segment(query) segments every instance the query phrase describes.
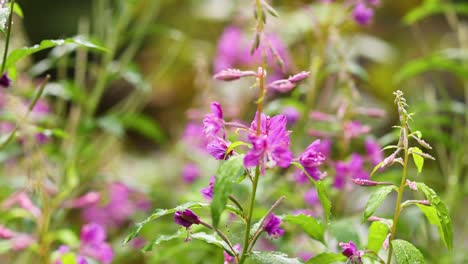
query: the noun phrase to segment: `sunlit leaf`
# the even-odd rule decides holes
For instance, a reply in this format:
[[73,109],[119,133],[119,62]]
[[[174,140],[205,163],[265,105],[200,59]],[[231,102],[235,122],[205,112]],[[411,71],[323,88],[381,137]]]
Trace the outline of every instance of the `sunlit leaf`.
[[288,257],[285,253],[280,252],[268,251],[253,251],[249,256],[249,257],[251,261],[250,263],[257,264],[301,264],[302,262],[296,258],[292,258]]
[[391,241],[395,257],[396,257],[398,264],[420,264],[425,263],[425,260],[421,252],[413,245],[409,242],[408,242],[404,240],[396,239]]
[[413,153],[422,153],[424,152],[420,149],[416,147],[413,147],[409,149],[409,152],[412,153],[413,160],[417,168],[419,174],[420,172],[421,174],[424,164],[424,158],[419,155]]
[[374,253],[378,253],[382,246],[383,242],[384,242],[389,231],[389,230],[387,225],[383,223],[378,221],[373,221],[369,228],[367,249],[376,252]]
[[347,258],[343,255],[338,253],[322,253],[316,256],[315,256],[306,262],[306,264],[331,264],[339,262],[340,263],[344,262]]
[[216,175],[216,180],[214,186],[213,193],[213,197],[211,205],[211,209],[212,219],[214,227],[217,227],[219,223],[221,214],[224,210],[227,203],[228,198],[232,191],[232,186],[243,173],[244,172],[243,159],[244,155],[240,155],[231,157],[228,161],[226,161],[220,166]]
[[298,225],[304,232],[312,238],[321,242],[325,244],[324,236],[325,228],[323,224],[318,220],[312,217],[313,216],[308,216],[301,214],[299,215],[288,215],[283,218],[284,221],[294,224]]
[[370,217],[386,198],[391,191],[392,191],[394,187],[392,186],[378,186],[376,190],[372,193],[366,205],[362,220],[363,222],[367,220]]

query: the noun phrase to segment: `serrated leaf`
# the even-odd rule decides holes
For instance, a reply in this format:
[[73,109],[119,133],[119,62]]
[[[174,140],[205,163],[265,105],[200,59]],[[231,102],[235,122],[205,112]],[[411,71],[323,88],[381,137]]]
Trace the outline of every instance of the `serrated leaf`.
[[396,257],[398,264],[420,264],[425,263],[425,260],[421,252],[413,245],[409,242],[408,242],[404,240],[396,239],[391,241],[395,257]]
[[371,195],[366,205],[362,220],[363,222],[367,220],[370,217],[386,198],[391,191],[393,190],[393,186],[379,186]]
[[249,263],[260,264],[300,264],[302,263],[299,259],[295,258],[291,258],[286,255],[286,254],[281,252],[263,251],[251,251],[253,252],[249,255],[249,259],[252,261]]
[[434,208],[436,211],[439,219],[442,232],[441,236],[444,243],[449,250],[452,250],[453,244],[453,228],[451,219],[448,210],[447,206],[445,204],[440,198],[435,191],[423,183],[417,182],[418,191],[419,190],[425,194],[426,198],[430,203],[432,208]]
[[292,162],[291,164],[295,166],[304,172],[308,177],[310,181],[314,184],[317,191],[320,202],[324,212],[325,222],[326,224],[329,223],[331,215],[331,202],[329,198],[325,187],[322,181],[318,180],[318,181],[314,180],[307,172],[301,164],[297,162]]
[[225,208],[227,203],[228,198],[232,191],[232,186],[243,173],[244,171],[243,161],[244,155],[240,155],[238,156],[234,156],[225,162],[219,167],[216,177],[216,179],[213,190],[213,196],[211,204],[211,210],[213,225],[217,229],[220,219],[221,215]]
[[325,244],[324,236],[325,228],[321,222],[313,217],[301,214],[299,215],[287,215],[282,219],[290,223],[295,224],[302,228],[303,231],[312,238],[321,242]]
[[308,264],[333,264],[333,263],[346,261],[347,259],[344,255],[336,253],[322,253],[312,258],[305,263]]
[[[145,220],[138,223],[133,226],[128,236],[124,239],[123,244],[125,244],[137,236],[138,236],[144,226],[149,223],[161,217],[166,215],[175,213],[177,211],[182,211],[186,209],[208,208],[211,205],[208,203],[194,202],[190,202],[181,205],[177,207],[170,209],[157,209],[148,217]],[[228,210],[238,215],[242,215],[242,213],[236,208],[232,206],[227,206]]]
[[371,224],[369,228],[367,249],[376,252],[374,253],[378,253],[381,249],[382,245],[386,238],[389,230],[387,225],[381,222],[377,221],[376,221]]
[[53,40],[44,40],[39,44],[30,47],[26,47],[13,50],[8,56],[6,61],[5,68],[8,69],[14,66],[17,62],[23,58],[43,50],[54,47],[67,44],[73,44],[103,52],[107,52],[107,49],[92,42],[81,37],[76,37],[72,38]]
[[419,174],[420,172],[421,174],[424,164],[424,158],[417,154],[413,154],[416,153],[422,153],[424,152],[420,149],[416,147],[413,147],[409,149],[410,153],[412,153],[413,160],[417,168]]

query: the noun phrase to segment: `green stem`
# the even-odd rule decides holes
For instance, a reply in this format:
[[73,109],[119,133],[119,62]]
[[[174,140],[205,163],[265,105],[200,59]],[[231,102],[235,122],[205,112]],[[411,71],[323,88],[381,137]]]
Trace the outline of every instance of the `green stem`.
[[5,47],[4,51],[2,64],[1,68],[1,72],[2,74],[4,73],[7,59],[8,51],[9,47],[10,39],[12,24],[14,10],[15,0],[12,0],[10,3],[10,12],[8,20],[8,25],[6,38],[5,43]]
[[[397,198],[396,204],[391,231],[389,241],[389,251],[387,260],[387,264],[391,264],[392,252],[393,250],[391,242],[394,239],[399,216],[401,211],[401,203],[405,186],[406,182],[407,170],[409,153],[406,147],[404,150],[404,157],[403,172]],[[407,129],[405,126],[403,129]]]

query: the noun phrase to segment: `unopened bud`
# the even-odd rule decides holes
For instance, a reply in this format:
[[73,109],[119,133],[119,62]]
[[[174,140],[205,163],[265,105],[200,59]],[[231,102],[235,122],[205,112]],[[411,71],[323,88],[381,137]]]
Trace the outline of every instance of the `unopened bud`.
[[410,189],[414,190],[418,190],[418,188],[416,182],[408,180],[406,180],[406,184],[408,185]]
[[297,83],[302,81],[308,77],[310,73],[311,72],[305,71],[303,71],[299,73],[289,77],[288,80],[293,83]]
[[361,186],[370,187],[380,185],[392,185],[392,183],[388,182],[378,182],[365,179],[357,178],[351,180],[357,185]]
[[418,200],[417,203],[422,205],[429,206],[430,206],[430,202],[427,200]]
[[292,89],[296,87],[296,84],[290,81],[285,79],[281,79],[273,82],[268,85],[269,88],[283,93],[291,91]]
[[231,81],[239,79],[243,77],[250,76],[256,76],[256,73],[252,71],[243,71],[236,69],[225,69],[227,70],[223,70],[216,74],[214,76],[215,79],[223,81]]
[[422,139],[419,138],[413,135],[412,136],[418,143],[418,144],[427,149],[432,149],[432,147],[426,142]]
[[385,111],[381,109],[377,108],[370,108],[358,107],[356,110],[357,113],[363,115],[375,118],[385,117]]
[[309,115],[310,118],[318,121],[322,121],[327,122],[332,121],[336,118],[334,116],[329,114],[318,111],[311,111]]

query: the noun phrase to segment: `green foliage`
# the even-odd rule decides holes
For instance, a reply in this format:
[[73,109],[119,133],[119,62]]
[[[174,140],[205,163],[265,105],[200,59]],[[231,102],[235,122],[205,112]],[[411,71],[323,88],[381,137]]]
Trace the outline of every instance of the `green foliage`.
[[413,160],[417,168],[419,174],[420,172],[421,174],[424,164],[424,158],[417,154],[414,153],[423,153],[423,151],[417,147],[413,147],[409,149],[409,151],[411,154],[413,158]]
[[425,260],[421,252],[413,245],[409,242],[408,242],[404,240],[396,239],[391,241],[392,246],[394,251],[394,255],[396,256],[397,262],[399,264],[421,264],[425,263]]
[[339,242],[347,242],[352,241],[359,247],[361,243],[360,242],[359,235],[356,230],[355,228],[349,228],[353,226],[354,226],[355,222],[348,218],[344,218],[346,219],[341,219],[331,222],[330,227],[329,229],[332,236]]
[[252,251],[252,252],[249,256],[250,262],[248,263],[257,264],[301,264],[302,262],[296,258],[290,258],[285,254],[281,252],[263,251]]
[[216,229],[219,226],[220,217],[226,206],[229,195],[231,195],[232,191],[232,187],[239,177],[244,173],[243,160],[243,154],[238,156],[233,156],[227,161],[221,164],[219,168],[217,173],[213,191],[213,196],[211,204],[211,210],[213,225]]
[[312,238],[317,240],[325,244],[324,236],[325,228],[323,224],[318,220],[310,216],[306,216],[302,214],[298,215],[287,215],[282,219],[290,223],[298,225],[304,232]]
[[403,18],[404,23],[410,25],[415,23],[419,21],[434,15],[447,13],[452,11],[456,13],[464,15],[468,15],[468,5],[465,3],[443,3],[439,0],[426,0],[423,4],[412,10],[407,14]]
[[315,256],[306,262],[306,264],[331,264],[339,262],[341,263],[345,261],[346,261],[347,258],[344,255],[336,253],[322,253],[316,256]]
[[166,140],[166,136],[165,136],[161,127],[152,119],[146,116],[141,114],[132,113],[130,114],[126,114],[119,119],[125,128],[133,130],[150,139],[156,143],[162,143]]
[[8,56],[5,65],[5,69],[9,69],[15,66],[18,61],[28,56],[43,50],[50,48],[67,44],[71,44],[87,48],[101,52],[107,52],[107,49],[82,37],[76,37],[72,38],[53,40],[43,40],[39,44],[29,47],[20,48],[12,51]]
[[453,228],[451,219],[447,207],[434,190],[433,190],[423,183],[417,182],[418,190],[422,191],[431,205],[431,207],[435,209],[438,218],[438,222],[434,218],[433,214],[430,210],[422,211],[426,216],[432,225],[432,223],[440,224],[439,231],[441,231],[441,237],[444,243],[449,250],[452,250],[453,244]]
[[160,244],[177,238],[181,238],[186,236],[187,231],[182,228],[175,233],[171,235],[161,235],[157,237],[158,238],[152,240],[143,247],[142,251],[147,252],[151,251],[154,248],[152,247]]
[[372,193],[366,205],[364,213],[362,219],[363,222],[367,220],[370,217],[386,198],[390,192],[394,189],[394,186],[378,186],[376,190]]
[[377,254],[379,252],[381,248],[383,243],[385,240],[389,231],[389,229],[387,225],[383,223],[378,221],[373,221],[369,228],[368,235],[368,240],[367,249],[373,251]]
[[[149,223],[161,217],[166,215],[175,213],[177,211],[182,211],[186,209],[208,208],[211,205],[207,203],[195,202],[190,202],[178,206],[174,208],[170,209],[157,209],[147,218],[145,220],[138,223],[131,229],[129,235],[124,239],[123,244],[125,244],[137,236],[138,236],[144,226]],[[227,209],[236,214],[241,215],[241,212],[236,208],[231,206],[227,206]]]

